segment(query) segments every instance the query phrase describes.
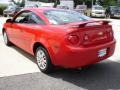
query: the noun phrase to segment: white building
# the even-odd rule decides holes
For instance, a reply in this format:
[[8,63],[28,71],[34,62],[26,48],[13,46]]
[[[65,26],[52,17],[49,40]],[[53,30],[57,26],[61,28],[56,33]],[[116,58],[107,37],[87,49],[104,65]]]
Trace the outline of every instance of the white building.
[[51,7],[55,4],[53,3],[45,3],[37,1],[32,1],[26,0],[25,2],[25,6],[29,6],[38,5],[40,7],[41,6],[45,7],[43,6],[50,6]]
[[[26,6],[30,5],[28,6],[32,5],[30,6],[37,4],[38,6],[42,5],[40,6],[53,6],[53,3],[45,3],[34,1],[32,1],[26,0],[26,5],[25,3]],[[60,0],[60,5],[64,6],[68,6],[71,10],[72,9],[74,8],[74,4],[73,0]]]

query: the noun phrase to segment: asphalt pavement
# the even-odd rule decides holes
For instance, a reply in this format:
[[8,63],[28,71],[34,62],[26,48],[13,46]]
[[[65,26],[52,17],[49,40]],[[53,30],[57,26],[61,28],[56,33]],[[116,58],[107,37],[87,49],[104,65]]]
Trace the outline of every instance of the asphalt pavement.
[[[111,20],[113,19],[109,20],[112,21],[111,23],[113,27],[114,32],[117,43],[115,53],[114,55],[106,60],[91,66],[86,67],[81,70],[75,70],[61,69],[57,69],[55,72],[48,75],[41,73],[36,65],[34,57],[25,52],[19,48],[14,46],[10,47],[5,46],[3,40],[1,33],[0,31],[0,90],[120,90],[120,54],[119,56],[120,48],[120,21],[118,20]],[[0,29],[2,28],[2,24],[5,22],[6,18],[0,18],[1,22],[0,23]]]
[[67,70],[63,69],[61,70],[57,70],[57,71],[53,73],[48,75],[41,73],[33,73],[21,75],[6,77],[0,78],[0,90],[120,90],[120,63],[109,61],[111,60],[107,60],[107,61],[96,64],[82,69],[83,70]]

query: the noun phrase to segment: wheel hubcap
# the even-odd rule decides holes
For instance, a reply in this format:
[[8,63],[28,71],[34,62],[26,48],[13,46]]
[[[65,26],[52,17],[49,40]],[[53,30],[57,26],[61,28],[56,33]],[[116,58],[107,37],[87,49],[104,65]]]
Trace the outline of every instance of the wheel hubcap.
[[41,69],[45,69],[47,65],[47,58],[44,52],[45,51],[40,50],[38,51],[36,56],[38,65]]
[[7,35],[8,34],[4,33],[4,40],[5,44],[7,44],[8,38],[7,39]]

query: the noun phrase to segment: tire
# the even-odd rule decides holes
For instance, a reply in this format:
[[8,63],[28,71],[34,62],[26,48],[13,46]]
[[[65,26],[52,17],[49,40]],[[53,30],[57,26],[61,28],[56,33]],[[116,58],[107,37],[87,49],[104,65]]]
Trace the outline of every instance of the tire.
[[110,16],[109,14],[109,18],[113,18],[115,16],[111,14]]
[[93,18],[92,13],[90,13],[90,17]]
[[5,14],[2,16],[7,17],[7,15]]
[[4,30],[3,35],[4,42],[7,46],[11,46],[12,44],[9,40],[9,39],[6,32]]
[[41,71],[41,72],[46,73],[51,73],[53,70],[53,65],[51,61],[50,57],[46,49],[40,46],[39,46],[36,51],[35,55],[37,62],[37,64],[39,68]]

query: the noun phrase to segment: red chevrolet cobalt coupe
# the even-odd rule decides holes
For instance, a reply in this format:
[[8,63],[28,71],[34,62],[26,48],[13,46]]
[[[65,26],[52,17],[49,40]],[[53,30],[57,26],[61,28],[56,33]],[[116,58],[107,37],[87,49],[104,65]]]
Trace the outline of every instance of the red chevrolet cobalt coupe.
[[27,52],[33,55],[35,55],[38,66],[42,72],[46,73],[51,72],[54,66],[58,66],[66,68],[78,68],[91,64],[98,62],[105,59],[109,57],[114,53],[115,45],[115,40],[113,34],[112,28],[108,21],[97,21],[93,20],[88,17],[81,14],[77,12],[69,10],[56,9],[52,8],[31,8],[33,9],[28,8],[30,9],[25,9],[21,11],[12,19],[8,19],[4,25],[3,30],[3,35],[5,44],[9,46],[9,45],[13,44],[21,48]]

